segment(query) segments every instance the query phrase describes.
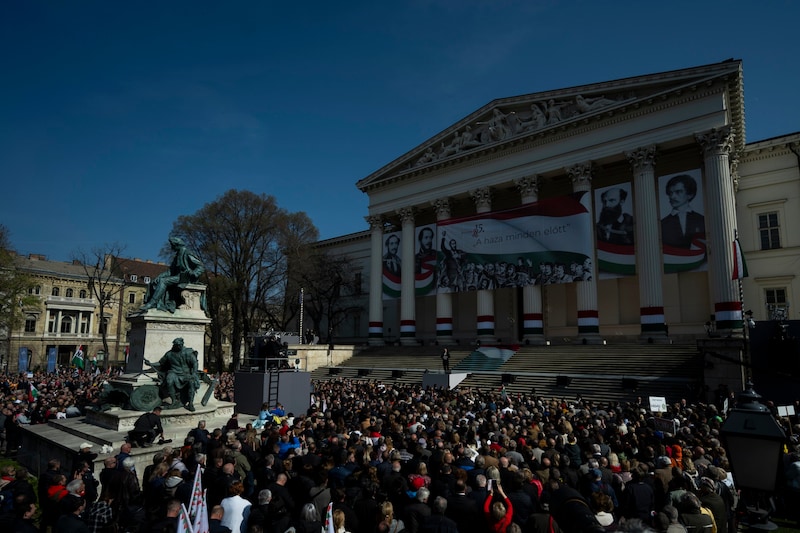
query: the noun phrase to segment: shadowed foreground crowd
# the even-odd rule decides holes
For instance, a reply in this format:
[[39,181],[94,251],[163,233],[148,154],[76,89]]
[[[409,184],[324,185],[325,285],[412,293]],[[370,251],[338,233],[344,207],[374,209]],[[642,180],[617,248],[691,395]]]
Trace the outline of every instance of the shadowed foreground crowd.
[[[97,466],[91,448],[83,448],[72,466],[52,460],[34,492],[23,469],[0,471],[0,516],[11,531],[102,532],[175,532],[181,502],[188,507],[195,473],[200,467],[209,508],[211,533],[245,533],[324,532],[326,512],[331,502],[336,533],[417,532],[476,533],[488,532],[679,531],[722,533],[734,532],[738,496],[719,434],[724,415],[715,405],[676,403],[657,422],[641,400],[625,404],[556,400],[496,391],[423,389],[418,386],[350,380],[316,382],[311,406],[306,413],[286,413],[281,406],[264,406],[256,421],[241,421],[235,414],[223,428],[206,428],[203,422],[189,432],[182,447],[159,449],[144,472],[135,472],[129,444]],[[800,461],[792,449],[785,457],[783,485],[800,493]],[[228,398],[232,390],[232,377],[223,374],[218,394]],[[660,431],[665,419],[674,421],[674,431]],[[38,504],[42,512],[38,527],[33,520]]]

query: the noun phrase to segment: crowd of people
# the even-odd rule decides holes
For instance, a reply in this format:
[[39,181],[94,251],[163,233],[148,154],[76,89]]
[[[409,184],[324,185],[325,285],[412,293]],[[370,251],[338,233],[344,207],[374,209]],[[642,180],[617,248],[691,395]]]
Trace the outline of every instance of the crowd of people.
[[[211,533],[283,533],[287,531],[322,533],[329,503],[336,533],[469,532],[696,531],[723,533],[735,531],[738,494],[719,432],[725,416],[719,406],[681,401],[669,406],[659,418],[674,420],[674,432],[664,432],[641,400],[623,404],[545,398],[496,390],[422,388],[416,385],[341,379],[316,382],[308,412],[288,413],[280,406],[264,405],[255,421],[232,417],[223,428],[207,428],[204,421],[186,434],[185,442],[154,449],[150,466],[137,473],[128,443],[98,466],[88,442],[69,469],[54,459],[39,478],[37,495],[24,468],[0,470],[0,514],[15,531],[104,531],[175,532],[181,503],[188,506],[198,468],[206,490]],[[43,422],[50,413],[70,415],[93,405],[102,376],[33,376],[39,398],[33,398],[25,380],[1,383],[6,421],[26,417],[29,423]],[[783,484],[800,492],[800,457],[787,441]],[[227,400],[232,394],[232,375],[221,375],[217,394]],[[42,511],[37,530],[34,520],[37,505]]]

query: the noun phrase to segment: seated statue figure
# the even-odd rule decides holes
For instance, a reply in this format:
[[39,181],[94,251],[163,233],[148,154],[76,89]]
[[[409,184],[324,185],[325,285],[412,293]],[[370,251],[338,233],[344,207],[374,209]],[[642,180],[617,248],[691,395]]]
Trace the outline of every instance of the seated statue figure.
[[171,397],[171,404],[165,404],[163,408],[172,409],[183,407],[190,411],[194,411],[194,397],[200,386],[200,379],[198,368],[197,352],[190,348],[184,346],[184,339],[176,338],[171,349],[156,363],[152,363],[145,359],[144,363],[152,367],[158,372],[162,385],[165,390],[161,398]]
[[184,284],[197,282],[205,270],[203,264],[198,257],[191,253],[182,239],[178,237],[172,237],[168,240],[175,254],[168,270],[161,273],[150,283],[142,310],[155,308],[164,311],[174,313],[178,304],[176,296],[171,293],[170,289]]

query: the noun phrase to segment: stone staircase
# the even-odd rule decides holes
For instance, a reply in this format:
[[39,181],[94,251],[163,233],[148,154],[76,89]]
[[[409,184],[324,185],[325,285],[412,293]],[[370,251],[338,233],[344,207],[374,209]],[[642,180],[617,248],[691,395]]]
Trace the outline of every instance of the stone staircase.
[[[523,346],[506,361],[499,360],[487,371],[485,361],[471,355],[471,347],[456,347],[451,350],[451,368],[453,373],[467,373],[467,378],[458,386],[488,390],[498,390],[505,383],[507,393],[532,393],[546,397],[570,398],[579,397],[596,401],[623,401],[634,400],[638,397],[661,396],[672,402],[688,397],[694,397],[703,381],[703,360],[695,345],[649,345],[627,344],[591,345],[564,345],[547,346]],[[420,384],[425,372],[441,372],[440,347],[392,347],[388,346],[366,350],[336,367],[321,367],[312,372],[312,381],[345,378],[375,381]]]

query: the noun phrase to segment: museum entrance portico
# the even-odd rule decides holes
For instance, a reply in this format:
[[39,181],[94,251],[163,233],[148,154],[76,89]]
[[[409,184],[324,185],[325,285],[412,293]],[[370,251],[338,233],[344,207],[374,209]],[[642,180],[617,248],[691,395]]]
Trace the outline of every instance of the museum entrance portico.
[[705,334],[705,322],[713,321],[718,332],[734,334],[741,328],[741,308],[736,281],[731,279],[736,224],[731,161],[744,142],[741,62],[733,61],[493,101],[357,183],[369,197],[370,251],[369,342],[375,346],[392,340],[407,345],[426,343],[544,344],[548,339],[593,344],[611,337],[655,343]]

